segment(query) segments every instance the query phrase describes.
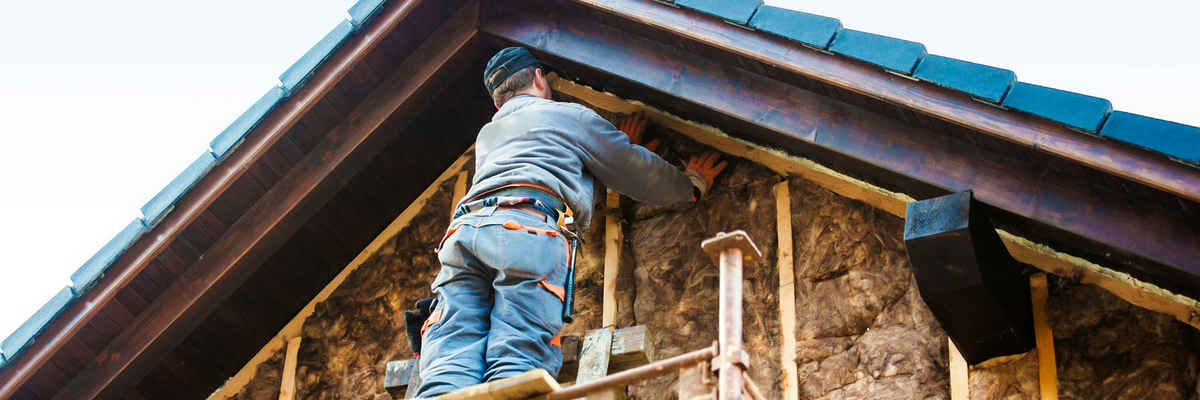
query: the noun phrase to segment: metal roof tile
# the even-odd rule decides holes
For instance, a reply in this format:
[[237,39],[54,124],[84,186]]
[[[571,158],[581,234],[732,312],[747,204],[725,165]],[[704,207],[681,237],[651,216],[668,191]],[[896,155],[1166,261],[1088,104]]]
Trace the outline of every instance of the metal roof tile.
[[1191,163],[1200,163],[1200,128],[1132,113],[1120,111],[1114,111],[1108,118],[1100,132],[1102,136],[1108,137],[1160,152]]
[[906,74],[910,74],[919,61],[926,55],[926,47],[920,43],[849,29],[841,29],[828,49],[833,52],[872,63],[888,69]]
[[1105,99],[1047,87],[1017,81],[1003,101],[1004,106],[1023,111],[1091,132],[1096,132],[1105,118],[1112,110],[1111,103]]
[[40,308],[11,334],[0,343],[0,347],[7,358],[15,358],[24,347],[33,340],[44,327],[52,321],[74,296],[71,287],[65,287]]
[[977,97],[999,103],[1012,85],[1016,82],[1016,76],[1013,71],[932,54],[923,58],[914,71],[914,77],[970,94]]
[[674,4],[686,8],[694,10],[740,24],[746,24],[754,13],[763,4],[762,0],[676,0]]
[[348,13],[351,17],[350,21],[356,29],[360,28],[368,22],[375,12],[379,10],[386,0],[359,0],[348,9]]
[[341,42],[353,32],[354,28],[350,21],[344,20],[338,24],[299,59],[288,68],[279,78],[285,91],[291,93],[301,86],[309,76],[337,47]]
[[154,226],[160,219],[187,190],[207,172],[216,163],[216,158],[210,151],[205,151],[151,199],[141,207],[141,210],[146,227]]
[[277,86],[272,88],[255,102],[250,108],[245,111],[220,134],[210,142],[211,151],[218,159],[223,158],[247,133],[251,131],[266,114],[281,100],[286,96],[283,88]]
[[146,228],[141,218],[137,218],[130,223],[71,275],[72,284],[78,293],[84,293],[102,274],[109,265],[130,245],[137,239]]
[[770,6],[761,6],[750,21],[750,26],[756,29],[767,32],[822,49],[826,49],[842,26],[838,19]]

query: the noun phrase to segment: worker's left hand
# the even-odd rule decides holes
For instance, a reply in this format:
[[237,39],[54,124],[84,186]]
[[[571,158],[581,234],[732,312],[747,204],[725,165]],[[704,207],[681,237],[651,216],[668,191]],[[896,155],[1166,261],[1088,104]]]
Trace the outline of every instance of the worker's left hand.
[[717,162],[719,159],[720,153],[710,150],[700,155],[692,157],[689,161],[686,166],[685,172],[699,190],[702,196],[711,188],[717,175],[725,169],[727,165],[726,161]]
[[[642,136],[646,127],[647,120],[643,112],[639,111],[630,115],[620,122],[619,130],[626,134],[633,145],[641,145]],[[653,152],[655,152],[661,143],[657,138],[644,145],[644,147]]]

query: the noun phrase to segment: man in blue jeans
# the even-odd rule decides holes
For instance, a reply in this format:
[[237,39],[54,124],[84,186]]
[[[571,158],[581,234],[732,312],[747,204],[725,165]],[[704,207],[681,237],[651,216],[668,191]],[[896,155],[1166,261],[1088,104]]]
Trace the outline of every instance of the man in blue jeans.
[[591,220],[595,179],[638,201],[665,205],[702,198],[725,165],[713,151],[691,159],[686,170],[680,170],[638,143],[646,121],[638,114],[623,122],[621,131],[586,106],[553,101],[542,64],[525,48],[511,47],[500,51],[487,63],[483,81],[499,112],[481,129],[476,141],[475,175],[472,186],[460,204],[437,252],[442,267],[432,285],[436,300],[432,311],[421,330],[420,384],[416,396],[425,398],[540,368],[556,376],[563,360],[557,334],[562,326],[566,278],[573,254],[566,226],[572,217],[578,230],[586,230]]

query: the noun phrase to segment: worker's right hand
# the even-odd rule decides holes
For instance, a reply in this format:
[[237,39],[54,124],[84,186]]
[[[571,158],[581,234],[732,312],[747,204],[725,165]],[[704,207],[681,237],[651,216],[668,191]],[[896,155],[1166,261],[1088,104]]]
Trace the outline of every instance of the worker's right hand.
[[[647,120],[643,112],[639,111],[630,115],[620,122],[619,130],[626,134],[633,145],[641,145],[642,136],[646,127]],[[654,153],[661,143],[658,139],[649,142],[643,146]]]
[[724,161],[717,163],[720,153],[713,151],[708,151],[697,156],[693,156],[686,165],[685,172],[694,185],[699,189],[701,196],[705,195],[712,186],[716,176],[726,168],[728,162]]

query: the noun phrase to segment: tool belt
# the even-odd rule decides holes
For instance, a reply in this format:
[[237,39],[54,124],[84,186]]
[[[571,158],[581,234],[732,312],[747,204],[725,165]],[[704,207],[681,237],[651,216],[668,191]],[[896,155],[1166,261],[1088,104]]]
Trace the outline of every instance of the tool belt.
[[573,222],[573,212],[567,204],[558,196],[547,188],[538,185],[528,184],[513,184],[500,187],[477,195],[462,204],[455,209],[452,219],[492,206],[509,207],[528,206],[548,216],[555,218],[558,229],[569,236],[574,236],[569,227]]

